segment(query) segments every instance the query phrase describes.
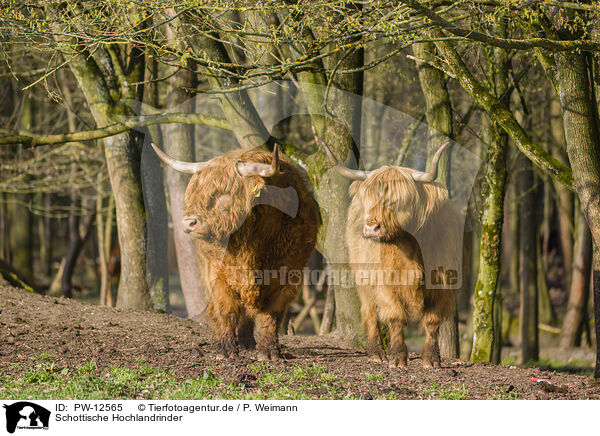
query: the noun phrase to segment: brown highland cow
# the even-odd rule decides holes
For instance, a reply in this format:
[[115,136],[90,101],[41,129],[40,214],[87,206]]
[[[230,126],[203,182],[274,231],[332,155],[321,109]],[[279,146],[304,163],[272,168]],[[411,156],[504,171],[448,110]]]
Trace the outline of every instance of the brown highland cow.
[[404,341],[404,330],[409,320],[420,320],[426,332],[426,338],[422,355],[423,367],[440,367],[438,335],[441,323],[453,313],[461,274],[460,261],[462,243],[459,217],[444,186],[435,182],[439,158],[448,143],[440,148],[432,160],[430,172],[426,173],[405,167],[385,166],[373,171],[353,170],[340,165],[326,145],[318,139],[337,171],[354,180],[349,189],[352,199],[348,214],[346,233],[349,255],[361,303],[361,314],[368,341],[367,345],[369,357],[374,360],[383,360],[384,354],[377,324],[379,319],[387,324],[390,337],[388,362],[390,367],[407,366],[407,348]]
[[272,154],[257,150],[236,150],[205,162],[191,163],[176,161],[165,154],[153,144],[154,150],[165,163],[176,170],[193,174],[185,193],[184,229],[196,240],[199,261],[209,303],[208,314],[217,339],[220,353],[224,356],[237,354],[239,348],[251,349],[256,346],[254,338],[254,317],[262,324],[262,335],[257,347],[259,360],[280,358],[278,333],[286,308],[298,293],[302,268],[306,265],[315,246],[319,220],[318,210],[307,180],[301,171],[286,156],[279,157],[276,145]]

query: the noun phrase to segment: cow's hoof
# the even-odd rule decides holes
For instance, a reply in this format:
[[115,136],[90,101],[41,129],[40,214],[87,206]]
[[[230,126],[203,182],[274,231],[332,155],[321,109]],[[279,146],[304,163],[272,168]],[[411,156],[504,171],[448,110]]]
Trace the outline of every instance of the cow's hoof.
[[377,344],[369,344],[367,348],[367,356],[369,361],[374,362],[380,363],[384,361],[385,361],[385,354],[381,345]]
[[278,348],[273,348],[271,349],[264,350],[259,350],[258,355],[258,360],[261,361],[265,361],[272,360],[270,361],[278,360],[281,358],[281,354]]
[[381,363],[385,360],[384,359],[381,355],[377,354],[369,354],[368,357],[367,357],[370,362]]
[[225,338],[227,339],[222,339],[218,342],[217,349],[217,359],[223,359],[231,357],[237,357],[239,352],[239,348],[236,341],[231,339]]
[[440,368],[440,362],[439,358],[435,357],[427,356],[423,356],[422,360],[424,360],[422,364],[424,368]]
[[390,356],[388,360],[388,364],[389,368],[405,368],[407,365],[407,356],[405,355],[390,355]]
[[217,351],[216,358],[218,360],[222,360],[232,358],[236,359],[235,358],[239,357],[239,354],[236,352],[225,352],[219,351],[218,353]]
[[256,347],[256,342],[253,337],[251,338],[240,338],[239,341],[239,346],[241,350],[254,350]]

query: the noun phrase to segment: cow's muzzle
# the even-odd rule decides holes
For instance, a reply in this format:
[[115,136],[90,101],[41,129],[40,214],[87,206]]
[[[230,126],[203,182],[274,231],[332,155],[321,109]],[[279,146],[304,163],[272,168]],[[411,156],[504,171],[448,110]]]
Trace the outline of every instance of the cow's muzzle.
[[381,235],[381,226],[378,224],[365,224],[363,230],[363,234],[365,238],[379,238]]
[[186,233],[190,233],[197,229],[200,224],[200,220],[199,220],[198,216],[192,215],[190,216],[184,216],[183,219],[183,231]]

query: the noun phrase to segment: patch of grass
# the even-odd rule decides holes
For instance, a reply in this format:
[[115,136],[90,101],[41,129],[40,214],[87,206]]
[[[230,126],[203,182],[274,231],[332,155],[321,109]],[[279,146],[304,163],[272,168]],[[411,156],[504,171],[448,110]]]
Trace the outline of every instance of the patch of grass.
[[316,365],[312,365],[308,367],[296,367],[293,371],[292,375],[292,379],[297,381],[321,375],[325,370],[324,366]]
[[369,381],[374,381],[381,380],[385,379],[385,376],[382,374],[375,374],[367,372],[365,372],[365,379]]
[[515,357],[511,356],[507,357],[501,361],[501,365],[508,366],[513,366],[517,364],[517,361]]
[[249,365],[249,369],[257,376],[249,385],[223,381],[218,375],[217,369],[208,366],[198,378],[182,379],[171,371],[152,367],[142,364],[129,367],[115,365],[101,368],[92,360],[74,369],[62,368],[45,355],[18,377],[7,377],[0,371],[0,399],[80,399],[84,400],[107,399],[303,399],[326,398],[340,399],[349,398],[347,388],[338,377],[327,372],[322,365],[299,366],[288,370],[273,369],[266,363]]
[[[536,361],[528,361],[522,366],[531,367],[538,367],[544,369],[580,375],[593,376],[594,372],[594,366],[595,362],[591,360],[585,360],[574,358],[566,360],[559,360],[551,358],[542,358]],[[516,358],[511,356],[502,360],[501,364],[507,366],[517,365],[518,363]]]
[[257,362],[259,363],[252,364],[248,366],[254,373],[260,373],[260,372],[268,370],[269,368],[268,364],[265,362]]
[[388,393],[383,395],[378,395],[374,397],[375,399],[382,400],[399,400],[400,398],[396,392],[391,391],[391,392]]
[[275,399],[293,399],[330,398],[343,399],[344,395],[340,380],[335,375],[327,373],[324,366],[314,364],[309,366],[303,367],[299,366],[295,367],[289,372],[272,370],[267,364],[255,364],[248,366],[252,371],[258,374],[256,383],[260,389],[252,394],[251,399],[264,399],[268,398]]
[[445,387],[437,386],[436,382],[434,381],[431,386],[423,391],[423,394],[429,394],[431,399],[454,400],[465,400],[468,396],[468,392],[464,384],[454,385],[449,387]]
[[94,372],[97,368],[95,362],[92,360],[77,368],[78,371],[83,374],[89,374]]
[[545,369],[555,370],[561,372],[584,375],[589,376],[593,376],[595,362],[588,360],[589,361],[574,358],[567,360],[560,360],[549,358],[543,358],[536,361],[526,363],[529,366],[536,366]]
[[519,398],[519,394],[517,388],[513,389],[508,392],[501,388],[496,388],[494,389],[498,392],[497,393],[493,395],[488,397],[488,399],[493,400],[516,400]]
[[337,378],[337,377],[331,374],[327,373],[321,373],[320,376],[322,381],[327,383],[335,381]]
[[55,357],[53,354],[44,352],[45,353],[41,353],[33,358],[35,359],[33,360],[40,361],[52,361],[56,358]]

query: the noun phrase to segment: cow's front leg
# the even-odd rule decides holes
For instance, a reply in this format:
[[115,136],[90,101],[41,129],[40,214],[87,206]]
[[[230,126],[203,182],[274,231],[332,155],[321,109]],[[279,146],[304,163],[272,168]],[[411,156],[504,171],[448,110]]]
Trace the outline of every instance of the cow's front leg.
[[223,358],[237,355],[239,351],[239,347],[235,332],[235,327],[237,323],[234,314],[230,313],[218,317],[213,323],[215,332],[217,339],[218,357]]
[[385,354],[382,345],[377,323],[378,320],[377,315],[377,309],[374,302],[361,297],[361,314],[363,326],[367,337],[367,353],[369,360],[379,362],[383,361]]
[[399,319],[393,319],[388,322],[390,337],[390,346],[388,362],[390,368],[397,367],[406,367],[408,354],[407,353],[407,348],[404,339],[404,330],[406,326],[406,321]]
[[213,288],[209,305],[209,316],[213,330],[217,339],[218,357],[225,357],[237,355],[239,350],[236,329],[241,311],[239,302],[227,285],[221,282],[215,282]]
[[432,367],[436,368],[440,368],[439,334],[439,332],[441,321],[437,316],[426,313],[423,319],[422,324],[426,332],[426,338],[422,354],[423,367],[428,368]]
[[258,318],[262,326],[262,335],[257,347],[258,351],[258,360],[278,360],[281,356],[278,338],[278,334],[279,328],[283,314],[278,312],[264,312],[259,314]]

